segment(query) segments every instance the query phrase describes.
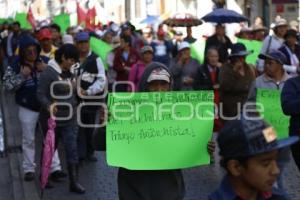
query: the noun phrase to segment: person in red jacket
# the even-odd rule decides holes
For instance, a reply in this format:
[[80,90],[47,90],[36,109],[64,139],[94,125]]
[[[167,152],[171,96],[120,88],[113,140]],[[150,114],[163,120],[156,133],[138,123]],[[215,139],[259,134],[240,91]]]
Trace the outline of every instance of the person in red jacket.
[[127,91],[128,84],[127,84],[122,81],[128,81],[129,72],[132,65],[136,63],[139,59],[139,55],[137,51],[133,48],[131,46],[131,38],[128,36],[123,36],[125,35],[121,36],[121,43],[120,47],[116,50],[115,56],[113,64],[113,68],[115,69],[117,73],[116,82],[113,87],[113,91],[121,92],[122,91]]

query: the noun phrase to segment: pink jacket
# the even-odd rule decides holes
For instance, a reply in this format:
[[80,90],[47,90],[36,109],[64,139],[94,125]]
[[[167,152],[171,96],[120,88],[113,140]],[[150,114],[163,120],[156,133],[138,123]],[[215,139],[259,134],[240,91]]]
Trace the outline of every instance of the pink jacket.
[[129,85],[128,87],[128,91],[132,91],[134,92],[138,91],[138,88],[139,82],[144,71],[146,66],[143,62],[139,60],[138,62],[131,67],[129,74],[129,78],[128,80],[133,83],[134,87],[135,88],[131,88]]

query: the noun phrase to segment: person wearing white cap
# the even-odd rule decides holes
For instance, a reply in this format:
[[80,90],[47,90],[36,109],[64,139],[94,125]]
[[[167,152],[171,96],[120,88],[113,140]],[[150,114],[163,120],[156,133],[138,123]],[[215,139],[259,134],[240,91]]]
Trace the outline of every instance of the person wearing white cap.
[[193,87],[194,77],[200,65],[195,59],[191,58],[190,53],[190,44],[187,42],[183,41],[178,47],[178,53],[177,57],[172,60],[170,66],[170,70],[173,76],[174,80],[174,84],[173,88],[178,91],[183,90],[181,91],[188,90],[193,90]]
[[[288,24],[286,20],[282,18],[278,18],[275,20],[274,27],[272,27],[272,28],[274,32],[274,35],[270,35],[265,38],[263,42],[263,45],[261,49],[261,54],[267,54],[273,50],[277,50],[283,45],[284,41],[284,37],[286,33],[288,28]],[[257,68],[257,70],[260,74],[263,73],[264,69],[264,60],[260,59],[258,59]]]
[[63,35],[62,40],[63,44],[74,44],[74,40],[72,36],[73,35],[68,34],[64,34],[66,35]]

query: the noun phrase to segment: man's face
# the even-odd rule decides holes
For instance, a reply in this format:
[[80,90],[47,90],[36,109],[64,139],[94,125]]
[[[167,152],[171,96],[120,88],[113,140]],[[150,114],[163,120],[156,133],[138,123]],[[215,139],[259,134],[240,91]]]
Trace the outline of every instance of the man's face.
[[186,60],[190,58],[190,50],[191,49],[187,48],[182,50],[181,49],[180,54],[183,60]]
[[53,41],[52,43],[52,39],[44,39],[40,41],[42,49],[47,52],[50,51],[51,51]]
[[49,29],[51,30],[52,37],[55,41],[56,40],[60,38],[60,33],[54,28]]
[[207,54],[207,61],[209,65],[213,66],[217,66],[217,65],[219,62],[219,54],[217,50],[209,50]]
[[284,36],[286,33],[288,29],[288,26],[280,26],[276,28],[276,34],[280,37],[284,37]]
[[170,84],[168,82],[161,80],[155,80],[150,82],[148,87],[150,92],[165,92],[170,90]]
[[250,187],[250,188],[258,191],[263,192],[271,191],[274,184],[275,183],[280,172],[277,163],[278,154],[278,150],[274,150],[274,151],[267,153],[266,153],[252,157],[248,160],[246,166],[242,166],[241,169],[241,174],[239,178],[244,182],[246,186]]
[[77,48],[80,53],[88,53],[90,49],[89,41],[88,40],[86,41],[78,41],[76,44]]
[[268,76],[273,77],[275,74],[276,73],[280,70],[281,70],[282,67],[281,64],[274,60],[270,59],[266,59],[265,62],[265,72]]
[[217,25],[216,28],[216,34],[220,36],[224,36],[225,34],[225,27],[221,25]]
[[30,62],[34,62],[37,58],[38,53],[37,52],[37,47],[35,45],[32,45],[28,46],[25,50],[25,59]]
[[12,28],[12,29],[14,33],[18,33],[20,30],[20,29],[19,25],[15,24],[14,24]]

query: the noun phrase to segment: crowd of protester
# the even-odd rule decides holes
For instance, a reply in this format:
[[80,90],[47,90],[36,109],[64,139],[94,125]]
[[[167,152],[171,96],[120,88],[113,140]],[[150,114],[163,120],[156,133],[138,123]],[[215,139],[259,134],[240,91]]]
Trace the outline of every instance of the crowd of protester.
[[[60,142],[64,146],[71,192],[82,194],[86,190],[79,182],[79,163],[84,160],[91,162],[98,162],[94,152],[93,138],[96,128],[89,125],[99,122],[100,106],[84,106],[79,114],[81,119],[79,124],[76,111],[78,106],[87,102],[105,102],[105,90],[112,92],[192,91],[201,90],[212,90],[214,94],[214,103],[219,106],[220,112],[216,113],[214,124],[214,132],[218,134],[217,142],[219,146],[221,158],[221,165],[227,172],[218,190],[209,197],[213,200],[246,199],[289,199],[282,184],[282,172],[291,154],[300,170],[300,145],[296,136],[300,134],[300,61],[299,33],[282,18],[277,18],[270,30],[260,25],[241,29],[237,36],[245,39],[262,41],[263,45],[255,67],[246,62],[247,56],[251,54],[242,43],[234,43],[227,37],[224,24],[216,24],[214,33],[206,39],[203,64],[191,57],[191,46],[199,37],[192,34],[191,27],[187,27],[186,37],[173,27],[167,29],[161,24],[156,31],[150,26],[138,31],[129,21],[120,25],[113,22],[103,26],[101,30],[92,31],[77,27],[69,27],[65,34],[61,34],[60,27],[56,24],[45,25],[35,30],[22,30],[18,22],[0,24],[0,67],[4,88],[15,94],[15,101],[19,108],[18,116],[22,130],[23,168],[25,181],[32,181],[36,178],[35,143],[36,126],[40,125],[44,136],[47,131],[47,119],[55,114],[57,126],[55,130],[56,138],[56,149]],[[176,200],[183,199],[185,194],[184,181],[180,170],[137,171],[120,168],[118,178],[119,196],[121,200]],[[290,137],[283,140],[276,139],[276,134],[272,128],[262,120],[238,119],[243,111],[243,105],[247,102],[256,102],[256,93],[259,88],[282,90],[282,109],[285,114],[291,116],[289,129]],[[47,187],[53,187],[52,181],[57,181],[68,176],[62,169],[57,149],[52,159],[51,174]],[[111,45],[112,49],[104,61],[90,47],[90,36],[98,38]],[[213,154],[216,145],[211,140],[208,144],[208,153]],[[98,97],[96,100],[88,97]],[[107,71],[104,64],[108,64]],[[292,145],[291,149],[285,148]]]

